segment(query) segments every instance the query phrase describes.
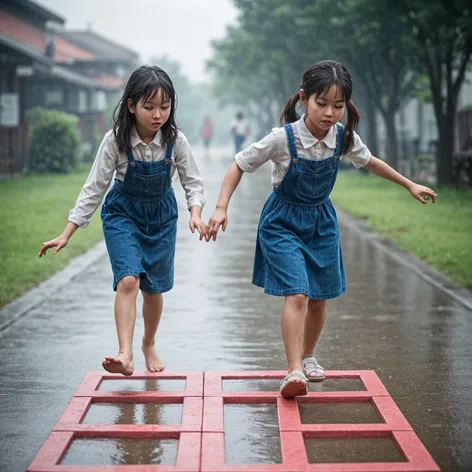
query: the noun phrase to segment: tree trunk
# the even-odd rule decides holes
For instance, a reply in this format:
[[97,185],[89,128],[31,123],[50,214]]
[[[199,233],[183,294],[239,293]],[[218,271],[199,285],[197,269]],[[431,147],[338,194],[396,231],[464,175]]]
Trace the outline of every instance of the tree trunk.
[[377,116],[377,109],[375,106],[371,96],[367,93],[366,100],[367,107],[366,112],[366,130],[367,134],[365,143],[369,149],[372,155],[378,156],[378,152],[379,148],[378,143]]
[[387,110],[383,115],[385,122],[387,134],[387,148],[386,150],[387,162],[392,168],[397,169],[398,167],[398,143],[396,126],[395,121],[395,113],[389,110]]
[[436,174],[437,184],[441,186],[451,186],[458,183],[455,180],[453,170],[453,164],[454,142],[455,112],[450,116],[442,116],[439,127],[439,141],[436,153]]

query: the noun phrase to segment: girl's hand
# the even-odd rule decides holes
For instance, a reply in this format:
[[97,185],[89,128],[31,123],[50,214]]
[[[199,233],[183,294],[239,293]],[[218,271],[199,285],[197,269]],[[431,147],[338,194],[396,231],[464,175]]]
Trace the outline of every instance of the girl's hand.
[[228,223],[227,211],[221,208],[217,208],[209,220],[209,224],[207,236],[206,240],[209,241],[213,237],[214,242],[217,237],[218,231],[221,225],[223,232],[225,231]]
[[417,184],[413,184],[409,189],[411,195],[416,199],[425,204],[427,203],[427,200],[432,199],[432,202],[435,203],[437,195],[434,191],[427,187]]
[[199,241],[200,240],[207,236],[207,232],[208,230],[207,226],[203,220],[198,216],[194,215],[196,216],[191,216],[189,224],[190,229],[192,233],[194,233],[196,228],[200,235]]
[[50,241],[46,242],[43,243],[38,255],[40,257],[47,254],[46,253],[49,248],[56,247],[56,251],[55,249],[54,254],[55,255],[63,248],[67,245],[68,241],[69,238],[63,235],[60,236]]

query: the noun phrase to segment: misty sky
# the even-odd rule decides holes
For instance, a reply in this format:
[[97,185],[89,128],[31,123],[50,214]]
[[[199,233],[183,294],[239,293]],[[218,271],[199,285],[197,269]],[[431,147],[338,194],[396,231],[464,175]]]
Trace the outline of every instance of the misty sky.
[[90,22],[93,30],[136,51],[140,56],[143,63],[148,62],[150,57],[165,54],[181,62],[183,73],[193,81],[205,79],[204,61],[211,56],[210,40],[224,37],[226,25],[236,22],[237,11],[230,0],[38,0],[37,3],[60,15],[66,19],[65,28],[70,29],[85,29]]

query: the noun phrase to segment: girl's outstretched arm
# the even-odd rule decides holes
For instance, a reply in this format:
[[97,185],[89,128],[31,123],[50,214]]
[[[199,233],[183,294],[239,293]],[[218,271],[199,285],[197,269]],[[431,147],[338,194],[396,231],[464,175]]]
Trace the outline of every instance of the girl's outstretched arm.
[[373,156],[371,156],[368,163],[363,167],[378,176],[398,184],[407,189],[414,198],[425,204],[427,203],[427,199],[431,198],[434,204],[438,195],[434,191],[427,187],[415,183],[405,177],[396,171],[385,162]]
[[58,253],[62,248],[66,246],[70,238],[75,232],[79,227],[78,225],[74,223],[69,221],[61,235],[54,239],[43,243],[38,254],[39,258],[46,254],[46,252],[49,248],[56,247],[54,255]]
[[209,221],[208,231],[206,237],[206,241],[208,241],[213,237],[214,242],[216,239],[220,225],[225,232],[228,221],[227,210],[231,197],[241,180],[243,172],[235,161],[226,174],[223,181],[215,210]]

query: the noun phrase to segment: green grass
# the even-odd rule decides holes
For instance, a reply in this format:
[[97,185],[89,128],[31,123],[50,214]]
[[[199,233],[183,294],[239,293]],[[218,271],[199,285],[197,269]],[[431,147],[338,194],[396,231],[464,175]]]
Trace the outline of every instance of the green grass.
[[344,172],[339,175],[332,198],[337,206],[353,216],[365,219],[371,228],[394,241],[397,245],[435,267],[467,289],[472,290],[472,189],[438,189],[430,185],[438,195],[437,203],[424,205],[413,199],[407,191],[397,185],[372,175],[365,176],[355,172]]
[[[422,205],[416,201],[402,188],[372,175],[363,176],[355,172],[346,172],[339,175],[333,197],[335,203],[353,216],[364,218],[373,229],[390,238],[402,247],[438,269],[468,289],[472,289],[472,190],[438,189],[439,198],[436,204]],[[42,259],[36,257],[42,242],[53,238],[61,233],[67,221],[68,212],[74,205],[88,172],[88,167],[68,175],[49,175],[29,176],[0,181],[1,219],[0,235],[2,239],[0,247],[0,307],[52,275],[67,264],[70,259],[91,247],[102,238],[101,222],[98,210],[87,230],[78,229],[66,248],[54,257],[51,251]]]
[[101,220],[98,209],[86,231],[79,229],[70,240],[68,246],[54,257],[50,249],[46,256],[40,259],[36,256],[42,243],[59,235],[66,225],[69,210],[73,207],[91,166],[81,167],[79,171],[66,175],[37,175],[14,178],[0,181],[0,196],[1,200],[0,217],[2,223],[0,227],[1,244],[0,249],[0,306],[3,306],[30,288],[51,276],[57,271],[67,265],[68,261],[92,246],[102,238]]

